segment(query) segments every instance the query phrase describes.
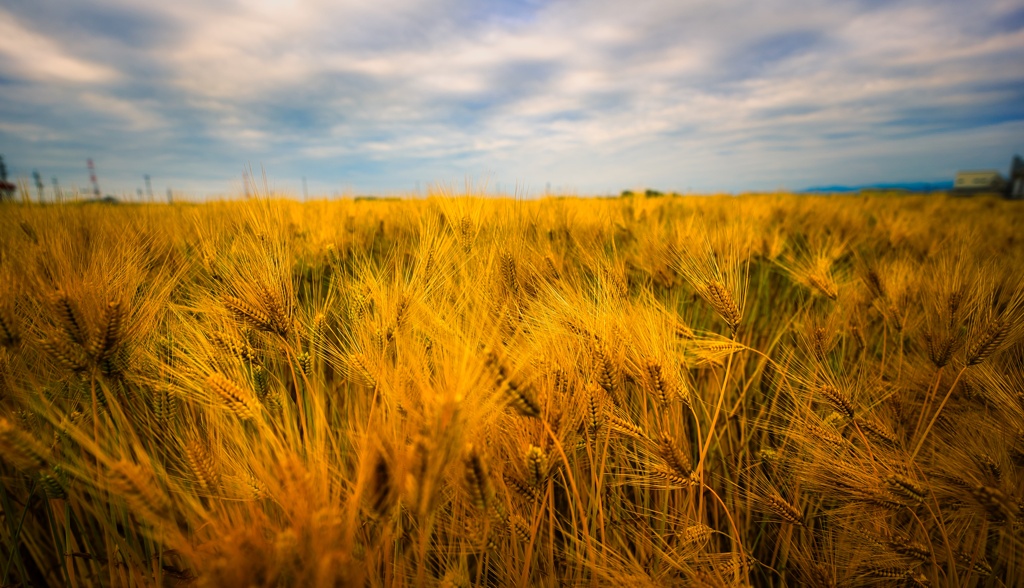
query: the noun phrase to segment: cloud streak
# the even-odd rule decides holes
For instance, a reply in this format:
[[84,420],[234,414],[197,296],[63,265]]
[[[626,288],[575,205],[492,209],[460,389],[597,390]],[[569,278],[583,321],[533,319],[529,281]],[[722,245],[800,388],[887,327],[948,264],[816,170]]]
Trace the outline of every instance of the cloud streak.
[[372,3],[287,0],[180,2],[171,6],[121,0],[15,0],[0,12],[0,146],[13,170],[84,178],[83,160],[92,155],[113,189],[132,189],[144,174],[200,194],[236,188],[244,164],[264,164],[278,187],[295,190],[304,175],[314,191],[402,191],[434,181],[461,184],[463,178],[527,186],[535,195],[548,183],[585,194],[645,186],[679,190],[759,190],[827,183],[948,179],[958,167],[1003,167],[1013,151],[1024,151],[1024,13],[1011,2],[900,1],[826,2],[820,0],[688,2],[537,2],[522,0],[482,3],[454,0],[382,0]]

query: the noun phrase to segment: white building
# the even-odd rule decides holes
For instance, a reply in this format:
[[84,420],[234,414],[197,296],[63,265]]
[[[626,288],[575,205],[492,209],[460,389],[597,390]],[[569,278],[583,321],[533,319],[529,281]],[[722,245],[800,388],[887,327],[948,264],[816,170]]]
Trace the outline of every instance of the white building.
[[954,184],[953,193],[966,194],[983,192],[1002,193],[1006,186],[1006,182],[1002,175],[996,170],[971,170],[957,172]]

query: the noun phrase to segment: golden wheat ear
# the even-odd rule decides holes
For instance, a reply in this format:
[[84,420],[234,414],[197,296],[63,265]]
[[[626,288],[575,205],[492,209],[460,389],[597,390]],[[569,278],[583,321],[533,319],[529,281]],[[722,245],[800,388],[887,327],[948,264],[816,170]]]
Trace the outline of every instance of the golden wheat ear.
[[42,349],[55,359],[60,366],[71,372],[85,372],[88,368],[88,361],[81,348],[68,342],[64,338],[58,337],[52,337],[43,340],[39,343]]
[[528,448],[524,457],[525,466],[529,476],[530,484],[535,487],[539,487],[547,478],[549,465],[548,455],[539,447],[531,444]]
[[608,352],[602,343],[595,339],[591,348],[596,374],[596,379],[601,388],[605,391],[610,399],[618,406],[622,407],[622,401],[618,398],[619,386],[619,373]]
[[685,528],[682,534],[682,540],[684,545],[688,548],[698,550],[708,543],[714,532],[712,528],[704,524],[698,523]]
[[846,394],[831,384],[822,384],[817,389],[817,393],[833,408],[848,419],[852,420],[854,417],[854,409],[852,401],[848,398]]
[[258,330],[266,332],[277,332],[276,323],[269,314],[254,306],[235,296],[226,295],[223,299],[224,305],[236,320],[240,323],[249,325]]
[[287,336],[291,326],[291,318],[290,307],[279,292],[273,292],[266,285],[262,283],[258,285],[261,300],[270,320],[270,326],[272,331],[282,336]]
[[223,405],[241,420],[255,421],[258,417],[258,409],[251,399],[249,394],[240,386],[219,373],[209,375],[206,381],[208,388],[219,398]]
[[13,312],[7,304],[0,304],[0,346],[5,347],[14,347],[21,341],[21,337],[18,322]]
[[784,521],[797,526],[805,527],[804,516],[802,510],[792,503],[786,500],[778,491],[773,491],[763,498],[764,502],[768,509]]
[[513,298],[519,297],[520,292],[520,284],[517,269],[517,263],[515,258],[510,252],[504,251],[500,254],[500,270],[503,284],[508,294]]
[[481,512],[486,512],[490,497],[490,477],[484,459],[473,445],[468,445],[463,459],[464,469],[465,487],[470,497],[471,503]]
[[587,386],[586,393],[586,422],[589,432],[593,435],[601,428],[604,417],[603,401],[602,400],[603,393],[599,385],[593,383]]
[[826,271],[819,270],[807,275],[808,282],[816,289],[828,298],[834,301],[838,299],[838,287],[830,274]]
[[109,465],[107,476],[108,487],[112,493],[124,499],[130,509],[152,524],[159,524],[168,513],[171,505],[166,496],[157,484],[153,476],[153,472],[147,468],[128,460],[120,460]]
[[200,442],[192,440],[185,445],[184,451],[188,464],[200,486],[207,493],[215,494],[219,492],[222,484],[222,478],[218,469],[212,453]]
[[973,366],[981,363],[1001,347],[1010,330],[1008,322],[1001,317],[995,317],[987,323],[968,348],[966,365]]
[[59,324],[62,328],[69,339],[73,342],[81,346],[86,346],[89,339],[88,327],[85,322],[74,300],[66,293],[62,290],[55,292],[53,304],[55,314],[57,315]]
[[721,281],[713,280],[706,284],[706,289],[708,300],[713,308],[732,330],[734,336],[740,324],[742,317],[740,309],[735,299],[729,290]]
[[98,364],[102,366],[113,354],[121,339],[124,316],[124,307],[120,301],[112,301],[105,307],[100,330],[91,347],[92,354]]
[[2,460],[7,462],[19,469],[26,471],[38,471],[46,466],[49,456],[49,450],[28,433],[21,429],[4,417],[0,417],[0,449],[2,449]]
[[687,478],[693,473],[692,463],[688,456],[685,455],[678,445],[674,437],[668,431],[662,431],[658,439],[658,448],[661,456],[669,467],[682,477]]
[[383,452],[375,452],[370,473],[366,497],[373,512],[378,516],[385,516],[392,507],[397,490],[395,486],[396,481],[392,466]]
[[510,380],[504,383],[508,391],[509,402],[516,412],[524,417],[537,418],[541,416],[542,408],[532,387],[521,386]]
[[476,230],[473,222],[471,218],[467,216],[464,216],[459,220],[458,231],[459,240],[463,249],[467,254],[471,251],[476,237]]

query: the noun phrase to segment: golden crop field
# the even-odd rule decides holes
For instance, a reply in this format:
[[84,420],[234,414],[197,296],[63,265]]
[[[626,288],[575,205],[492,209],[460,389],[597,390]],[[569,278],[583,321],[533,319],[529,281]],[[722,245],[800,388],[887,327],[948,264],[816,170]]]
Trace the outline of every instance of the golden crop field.
[[1024,208],[999,199],[884,195],[829,197],[780,195],[738,197],[510,200],[436,195],[424,200],[295,202],[267,197],[199,205],[7,204],[0,211],[0,586],[110,586],[1024,586]]

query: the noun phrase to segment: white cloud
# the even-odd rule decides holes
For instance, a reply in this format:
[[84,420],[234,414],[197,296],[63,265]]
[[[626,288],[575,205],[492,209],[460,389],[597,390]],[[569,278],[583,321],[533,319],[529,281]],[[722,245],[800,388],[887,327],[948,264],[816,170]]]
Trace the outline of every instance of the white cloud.
[[[1024,30],[995,30],[993,22],[1017,6],[1005,0],[969,3],[914,0],[885,4],[810,0],[757,2],[738,0],[675,3],[647,0],[629,2],[474,3],[457,0],[384,0],[371,3],[289,0],[198,2],[157,5],[119,0],[121,9],[155,33],[130,52],[115,51],[110,32],[74,30],[81,50],[72,55],[61,47],[59,30],[44,36],[30,9],[0,20],[0,67],[27,77],[29,46],[37,72],[30,80],[39,96],[52,96],[52,83],[73,81],[86,87],[67,108],[102,113],[126,136],[160,129],[162,142],[149,148],[147,161],[157,161],[161,149],[193,156],[196,175],[215,176],[222,162],[261,160],[280,165],[281,173],[310,175],[341,183],[356,175],[370,187],[398,186],[486,169],[503,178],[571,183],[583,190],[606,191],[647,181],[669,189],[696,185],[734,189],[773,186],[781,181],[826,183],[858,168],[843,159],[855,157],[882,179],[935,179],[946,173],[958,147],[996,155],[995,136],[1007,153],[1024,146],[1006,130],[1024,119]],[[27,112],[39,130],[69,123],[52,109],[33,109],[0,99],[0,112]],[[898,147],[934,153],[934,165],[903,166]],[[0,127],[0,149],[5,137],[32,135]]]
[[133,131],[145,131],[164,126],[165,122],[161,117],[148,110],[144,104],[138,101],[132,101],[92,91],[83,93],[78,96],[78,103],[87,107],[95,113],[108,117],[121,120],[127,125],[126,130]]
[[13,15],[5,10],[0,10],[0,71],[12,76],[45,82],[49,81],[83,83],[105,82],[117,78],[117,72],[115,68],[76,57],[54,40],[28,28]]

